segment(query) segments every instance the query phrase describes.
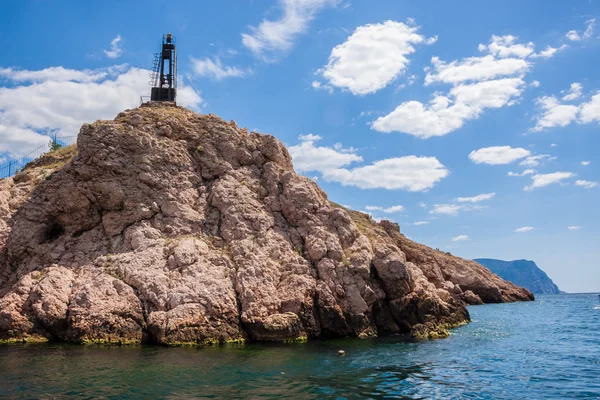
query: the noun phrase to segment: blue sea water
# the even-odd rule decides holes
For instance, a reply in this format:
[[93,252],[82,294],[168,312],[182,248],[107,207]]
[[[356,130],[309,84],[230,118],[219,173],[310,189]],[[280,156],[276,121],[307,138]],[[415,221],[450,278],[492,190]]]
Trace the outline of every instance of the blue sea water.
[[[340,399],[377,398],[402,399],[537,399],[600,398],[600,304],[597,294],[538,296],[535,302],[473,306],[469,308],[473,322],[455,330],[448,339],[418,342],[396,337],[364,340],[352,339],[318,341],[300,344],[274,345],[255,344],[218,346],[203,348],[168,348],[152,346],[122,347],[81,346],[58,344],[0,346],[0,398],[106,398],[110,399],[145,398],[182,399],[192,398],[253,399],[257,398]],[[346,350],[346,356],[338,356],[338,349]]]

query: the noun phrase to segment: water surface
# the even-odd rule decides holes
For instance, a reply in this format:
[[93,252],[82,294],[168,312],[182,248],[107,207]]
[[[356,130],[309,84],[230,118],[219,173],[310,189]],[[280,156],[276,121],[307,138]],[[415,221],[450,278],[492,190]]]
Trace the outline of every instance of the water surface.
[[[538,296],[536,302],[475,306],[469,308],[473,322],[455,330],[447,340],[412,342],[399,337],[364,340],[352,339],[309,342],[304,344],[268,345],[259,344],[218,346],[205,348],[169,348],[149,346],[125,347],[105,347],[56,344],[0,346],[0,398],[157,398],[174,399],[197,398],[297,398],[352,399],[356,398],[425,399],[435,398],[452,399],[537,399],[600,398],[600,305],[597,294]],[[338,349],[346,350],[346,357],[337,356]]]

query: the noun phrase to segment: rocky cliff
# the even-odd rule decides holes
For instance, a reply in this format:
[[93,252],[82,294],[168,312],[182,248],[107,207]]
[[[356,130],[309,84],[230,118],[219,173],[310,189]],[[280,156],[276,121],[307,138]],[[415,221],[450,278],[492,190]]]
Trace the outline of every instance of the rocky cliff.
[[526,288],[536,294],[558,294],[560,291],[556,284],[550,279],[546,273],[537,266],[535,262],[526,260],[505,261],[493,259],[476,259],[476,261],[504,279]]
[[0,340],[58,340],[85,342],[185,344],[256,340],[294,340],[319,337],[368,336],[405,332],[417,337],[437,337],[447,335],[446,329],[470,320],[465,304],[533,299],[531,293],[497,277],[475,262],[463,260],[407,240],[395,224],[385,221],[378,224],[364,214],[333,205],[317,184],[295,173],[287,149],[274,137],[244,130],[213,115],[200,115],[168,103],[148,103],[138,109],[124,111],[113,121],[100,121],[82,126],[76,147],[54,152],[33,163],[13,178],[0,180]]

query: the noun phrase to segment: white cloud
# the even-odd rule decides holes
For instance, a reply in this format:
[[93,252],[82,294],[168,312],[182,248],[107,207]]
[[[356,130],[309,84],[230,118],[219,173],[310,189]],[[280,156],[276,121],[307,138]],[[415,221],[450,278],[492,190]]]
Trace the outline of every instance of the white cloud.
[[379,206],[375,206],[369,205],[365,207],[366,210],[371,211],[381,211],[385,213],[395,213],[400,212],[404,210],[404,207],[400,205],[394,206],[393,206],[386,208]]
[[577,99],[581,96],[583,87],[580,83],[576,82],[575,82],[571,84],[570,88],[567,92],[562,98],[563,101],[572,101]]
[[260,23],[258,27],[250,26],[250,33],[242,33],[242,44],[256,55],[261,57],[266,61],[274,61],[274,54],[289,50],[293,45],[294,40],[308,29],[309,24],[316,16],[318,12],[327,7],[335,7],[339,2],[339,0],[279,0],[279,8],[281,8],[281,16],[277,19],[273,20],[265,19]]
[[568,34],[565,35],[569,40],[573,41],[577,41],[581,40],[581,38],[579,34],[576,30],[572,30],[566,33]]
[[482,194],[471,197],[461,197],[457,198],[457,201],[462,202],[470,202],[474,203],[486,200],[492,199],[495,195],[495,193],[485,193],[487,194]]
[[479,51],[487,51],[491,54],[499,58],[515,57],[520,58],[525,58],[533,54],[535,45],[531,42],[524,44],[516,43],[517,37],[510,35],[501,36],[493,35],[488,45],[479,44]]
[[452,238],[451,240],[454,242],[461,241],[465,241],[469,240],[469,236],[467,235],[459,235],[457,236]]
[[464,207],[460,205],[450,204],[435,204],[433,208],[430,212],[432,214],[456,215],[457,215],[460,210]]
[[336,143],[333,146],[335,150],[345,153],[353,153],[358,151],[359,150],[353,147],[345,148],[344,149],[342,143],[338,143],[340,142]]
[[384,209],[383,211],[386,213],[393,213],[402,212],[404,209],[405,208],[401,205],[395,205],[397,206],[392,206]]
[[595,24],[595,19],[591,19],[585,22],[589,25],[586,28],[586,29],[583,34],[583,39],[587,39],[592,37],[594,32]]
[[582,166],[586,166],[590,165],[590,161],[582,161],[581,164]]
[[576,119],[579,110],[577,106],[573,105],[566,105],[560,104],[556,97],[552,96],[543,96],[545,97],[538,98],[536,102],[538,106],[542,111],[542,115],[538,117],[537,125],[531,130],[537,132],[549,128],[558,126],[563,127],[568,125]]
[[119,34],[111,41],[111,49],[109,50],[104,50],[105,55],[109,58],[114,59],[118,58],[123,54],[123,50],[119,47],[119,44],[122,40]]
[[417,226],[426,225],[424,224],[429,224],[429,222],[427,221],[416,221],[418,222],[414,222],[413,225]]
[[399,76],[404,73],[409,63],[408,56],[415,51],[413,45],[425,42],[425,37],[417,33],[419,27],[409,25],[399,22],[389,20],[382,23],[359,26],[345,42],[333,48],[329,57],[328,64],[317,72],[328,81],[328,85],[348,90],[355,95],[363,95],[375,92],[385,87]]
[[426,44],[429,45],[431,45],[437,42],[438,40],[438,36],[436,35],[432,37],[431,37],[426,40]]
[[379,160],[370,165],[358,167],[351,169],[330,169],[323,171],[323,179],[338,182],[345,186],[355,186],[364,189],[373,189],[378,188],[407,190],[413,192],[426,190],[431,188],[438,182],[449,174],[449,170],[434,157],[409,156]]
[[554,48],[548,45],[545,50],[539,52],[539,53],[532,55],[533,58],[542,58],[547,59],[552,57],[558,52],[564,50],[569,46],[564,44],[558,48]]
[[578,230],[582,227],[578,226],[568,226],[568,230]]
[[402,103],[393,111],[387,115],[376,119],[372,125],[372,129],[388,133],[396,131],[410,134],[424,139],[436,136],[443,136],[461,127],[466,121],[478,118],[486,108],[500,108],[506,105],[514,105],[513,99],[521,94],[525,82],[520,78],[509,78],[456,86],[450,90],[449,96],[437,95],[426,105],[417,101],[410,101]]
[[301,141],[317,141],[322,139],[322,137],[318,135],[311,134],[307,134],[305,135],[299,135],[298,138]]
[[86,83],[100,81],[106,78],[110,75],[116,74],[127,69],[127,65],[119,65],[103,69],[91,70],[80,70],[66,69],[62,66],[56,67],[49,67],[42,70],[24,70],[9,68],[0,68],[0,76],[13,82],[21,83],[26,82],[42,82],[46,81],[63,82],[81,82]]
[[577,122],[583,123],[600,122],[600,91],[596,95],[592,96],[591,101],[581,104],[579,110],[579,121]]
[[308,135],[300,135],[301,143],[288,148],[295,169],[299,172],[316,171],[323,172],[327,170],[339,168],[350,164],[354,162],[359,162],[363,160],[361,156],[350,153],[339,152],[331,148],[322,146],[314,146],[314,141],[320,139],[320,136],[310,134]]
[[[535,127],[530,130],[535,131],[540,131],[554,127],[563,127],[568,125],[573,122],[583,124],[595,122],[600,122],[600,91],[592,96],[588,102],[584,102],[578,105],[571,105],[561,104],[555,96],[547,96],[537,99],[537,103],[542,112],[537,118],[537,122]],[[566,95],[569,100],[572,93],[574,97],[577,93],[577,86],[575,86],[575,91]],[[573,88],[573,84],[569,91]]]
[[378,118],[372,124],[372,129],[382,132],[402,132],[422,138],[445,135],[463,126],[466,121],[477,119],[487,109],[494,109],[515,104],[526,86],[523,76],[531,69],[531,63],[525,58],[533,54],[533,43],[521,44],[516,42],[516,36],[493,36],[488,45],[480,45],[478,50],[489,53],[479,57],[470,57],[449,62],[442,61],[439,57],[432,57],[431,66],[426,68],[425,86],[441,82],[454,85],[447,93],[435,93],[429,103],[425,104],[418,101],[408,101],[401,104],[388,114]]
[[520,233],[532,231],[534,228],[530,226],[523,226],[525,227],[521,227],[514,230],[514,232]]
[[536,88],[540,86],[540,82],[536,80],[533,80],[530,84],[531,87],[535,87]]
[[590,189],[598,186],[598,182],[591,181],[585,180],[578,180],[574,183],[578,186],[582,187],[586,189]]
[[556,157],[552,157],[548,154],[542,154],[540,155],[530,156],[528,157],[524,160],[519,163],[519,165],[530,167],[538,166],[541,163],[545,160],[550,161],[556,159]]
[[525,60],[516,58],[498,59],[491,55],[481,57],[471,57],[446,63],[437,57],[433,57],[431,62],[433,66],[432,70],[425,76],[425,84],[428,85],[435,83],[444,83],[457,84],[471,81],[480,81],[489,80],[497,78],[523,74],[529,71],[531,63]]
[[469,155],[469,159],[478,164],[483,163],[493,165],[507,164],[530,155],[530,151],[523,148],[513,148],[509,146],[493,146],[472,151]]
[[557,144],[553,143],[549,146],[552,147],[557,147]]
[[584,32],[582,33],[576,30],[571,30],[565,35],[569,40],[574,41],[578,41],[586,39],[593,37],[595,25],[595,19],[591,19],[587,21],[586,22],[587,26]]
[[239,67],[223,66],[221,60],[216,56],[213,61],[208,57],[204,59],[196,59],[191,56],[192,67],[193,73],[198,76],[211,78],[217,80],[219,80],[230,77],[242,77],[248,75],[251,71],[238,68]]
[[541,174],[536,174],[532,176],[532,185],[524,187],[524,190],[529,191],[534,190],[532,189],[543,187],[552,184],[558,183],[566,179],[572,178],[576,174],[569,172],[553,172],[555,173]]
[[427,206],[427,204],[423,202],[419,202],[418,205],[419,207],[426,208]]
[[528,175],[535,174],[537,171],[534,169],[526,169],[520,173],[510,172],[508,172],[508,176],[515,177],[520,177]]
[[[82,124],[102,119],[112,119],[122,110],[139,106],[140,96],[149,94],[150,90],[148,83],[150,71],[126,66],[115,66],[108,68],[93,70],[70,70],[58,67],[35,71],[18,71],[13,81],[12,75],[6,73],[7,69],[0,70],[0,75],[9,80],[12,86],[0,88],[0,147],[6,152],[17,154],[49,140],[40,132],[53,131],[59,136],[76,136]],[[199,92],[180,83],[178,90],[178,104],[194,108],[199,107],[203,102]]]

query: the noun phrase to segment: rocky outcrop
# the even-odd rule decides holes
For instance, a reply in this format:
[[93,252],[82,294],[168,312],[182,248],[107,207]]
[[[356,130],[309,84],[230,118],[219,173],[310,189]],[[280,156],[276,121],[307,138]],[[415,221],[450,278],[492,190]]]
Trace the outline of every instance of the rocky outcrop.
[[526,288],[535,294],[557,294],[561,292],[552,279],[532,261],[526,260],[505,261],[493,259],[475,259],[475,261],[486,267],[492,272],[498,275],[502,278],[515,284]]
[[60,340],[82,342],[187,344],[253,340],[282,341],[320,337],[367,336],[406,332],[418,337],[446,336],[447,329],[470,320],[465,304],[534,299],[529,292],[504,281],[477,264],[441,253],[407,240],[395,224],[384,221],[377,224],[366,215],[332,204],[316,183],[295,173],[288,152],[276,138],[242,129],[215,116],[200,115],[168,103],[152,103],[119,114],[115,120],[83,125],[78,138],[77,149],[63,149],[34,162],[13,178],[0,180],[0,340]]

